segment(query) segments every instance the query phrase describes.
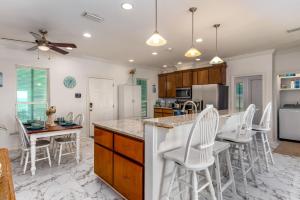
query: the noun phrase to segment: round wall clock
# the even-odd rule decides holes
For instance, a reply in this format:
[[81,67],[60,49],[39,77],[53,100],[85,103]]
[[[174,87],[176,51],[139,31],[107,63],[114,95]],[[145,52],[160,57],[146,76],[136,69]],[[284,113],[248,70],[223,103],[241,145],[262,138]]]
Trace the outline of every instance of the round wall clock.
[[66,78],[65,76],[64,82],[64,86],[67,88],[74,88],[76,85],[76,79],[75,78],[71,76],[67,76]]

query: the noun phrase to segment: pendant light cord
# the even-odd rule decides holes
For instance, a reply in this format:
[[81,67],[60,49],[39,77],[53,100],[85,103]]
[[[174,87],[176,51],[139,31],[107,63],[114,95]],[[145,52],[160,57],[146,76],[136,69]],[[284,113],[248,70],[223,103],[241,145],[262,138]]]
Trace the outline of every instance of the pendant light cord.
[[216,56],[218,56],[218,28],[216,25]]
[[193,40],[194,36],[194,10],[192,13],[192,47],[194,47],[194,38]]
[[155,0],[155,32],[157,32],[157,19],[158,11],[157,0]]

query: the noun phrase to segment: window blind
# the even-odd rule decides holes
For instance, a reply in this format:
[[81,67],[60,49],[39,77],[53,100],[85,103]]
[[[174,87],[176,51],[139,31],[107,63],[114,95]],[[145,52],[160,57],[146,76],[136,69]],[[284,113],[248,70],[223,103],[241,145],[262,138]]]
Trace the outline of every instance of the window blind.
[[16,71],[17,79],[17,104],[16,108],[18,117],[23,121],[39,119],[44,120],[45,118],[45,111],[47,107],[48,103],[48,69],[42,69],[23,67],[18,67]]

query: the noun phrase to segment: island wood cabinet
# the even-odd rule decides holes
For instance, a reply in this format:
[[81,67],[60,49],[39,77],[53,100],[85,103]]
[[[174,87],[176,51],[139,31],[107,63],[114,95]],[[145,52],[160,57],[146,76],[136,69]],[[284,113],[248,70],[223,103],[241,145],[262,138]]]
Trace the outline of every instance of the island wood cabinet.
[[107,130],[95,127],[94,132],[94,171],[98,176],[122,195],[129,200],[143,200],[144,190],[144,141]]
[[171,73],[164,74],[160,74],[158,77],[159,81],[158,82],[159,98],[175,98],[176,96],[176,88],[187,87],[192,87],[192,85],[196,85],[217,84],[226,84],[226,63],[222,63],[222,64],[215,65],[210,67],[198,68],[196,69],[179,71]]
[[170,116],[174,116],[174,112],[173,109],[169,108],[154,108],[154,118],[166,117]]

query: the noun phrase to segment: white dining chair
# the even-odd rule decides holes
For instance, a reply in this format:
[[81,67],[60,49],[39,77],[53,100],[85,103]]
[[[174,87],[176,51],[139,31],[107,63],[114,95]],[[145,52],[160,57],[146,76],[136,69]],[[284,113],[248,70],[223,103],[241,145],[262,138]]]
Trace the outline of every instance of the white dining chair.
[[[192,194],[193,200],[198,200],[199,194],[201,192],[208,187],[210,192],[211,198],[215,200],[216,198],[214,188],[212,182],[211,176],[209,171],[209,167],[213,165],[214,161],[213,150],[214,143],[219,122],[219,116],[218,112],[215,108],[209,107],[204,110],[199,114],[190,131],[186,146],[167,152],[163,154],[163,158],[167,161],[173,161],[175,165],[173,170],[171,179],[169,187],[167,194],[167,199],[173,198],[176,196],[181,195],[185,192],[188,192],[190,187],[192,190]],[[180,191],[175,194],[171,194],[176,180],[180,184],[185,185],[184,189]],[[203,185],[199,187],[200,182],[198,178],[200,172],[205,172],[205,177],[206,181]],[[178,175],[178,170],[183,170],[186,172],[184,177]],[[186,182],[186,176],[191,175],[191,183]],[[194,144],[196,139],[196,146]]]
[[[74,147],[76,147],[76,137],[73,135],[75,134],[71,134],[66,137],[63,137],[55,138],[54,142],[55,142],[54,148],[55,148],[54,160],[58,155],[58,165],[60,165],[62,156],[68,155],[71,154],[75,154],[76,152]],[[74,122],[75,123],[79,125],[82,126],[84,122],[84,118],[83,114],[79,114],[75,117]],[[64,148],[66,152],[64,154],[63,152],[63,148]],[[69,151],[67,150],[68,148],[69,150]]]
[[239,125],[235,130],[226,132],[221,132],[216,136],[223,141],[229,142],[231,145],[231,151],[232,157],[237,162],[238,166],[234,166],[232,167],[242,171],[243,182],[244,186],[245,193],[245,197],[248,198],[248,184],[247,177],[248,173],[251,173],[254,182],[257,186],[254,168],[255,161],[257,162],[260,169],[260,164],[259,160],[257,144],[253,141],[254,148],[256,152],[256,158],[254,158],[252,150],[252,144],[254,132],[253,134],[252,129],[252,124],[255,112],[255,105],[251,104],[246,110],[243,116]]
[[269,170],[269,158],[271,163],[273,165],[274,165],[274,161],[268,138],[268,134],[271,130],[271,122],[272,114],[271,116],[272,110],[272,104],[273,103],[269,102],[266,107],[264,111],[261,119],[259,125],[253,125],[252,129],[256,134],[260,136],[260,140],[256,140],[261,143],[263,154],[263,158],[264,158],[267,170],[268,172]]
[[[17,124],[21,142],[21,158],[20,165],[22,166],[25,158],[25,163],[24,165],[23,172],[25,175],[27,167],[28,163],[30,163],[29,158],[29,157],[31,154],[30,141],[24,126],[20,119],[16,118]],[[38,161],[49,159],[48,160],[50,168],[51,166],[51,158],[49,150],[50,142],[47,140],[43,140],[41,139],[36,141],[36,150],[39,151],[39,150],[44,152],[36,155],[42,155],[44,156],[37,159],[35,160]]]

